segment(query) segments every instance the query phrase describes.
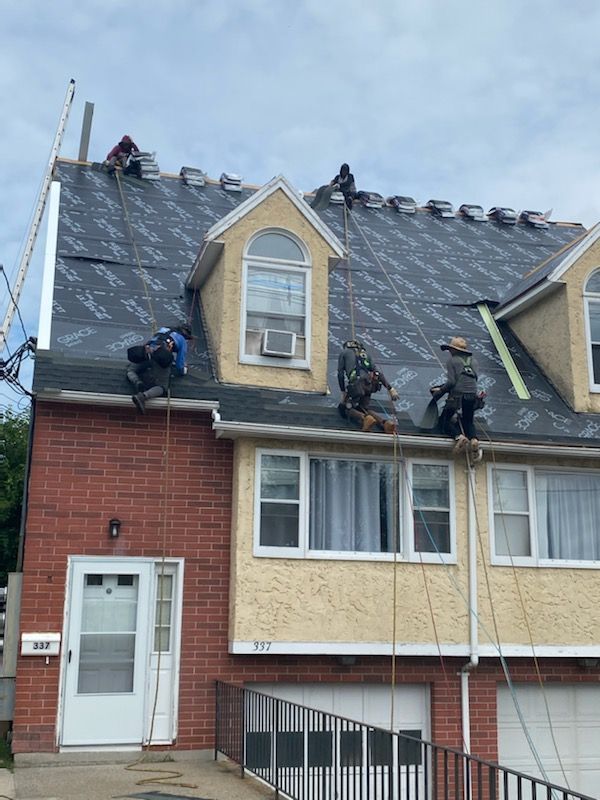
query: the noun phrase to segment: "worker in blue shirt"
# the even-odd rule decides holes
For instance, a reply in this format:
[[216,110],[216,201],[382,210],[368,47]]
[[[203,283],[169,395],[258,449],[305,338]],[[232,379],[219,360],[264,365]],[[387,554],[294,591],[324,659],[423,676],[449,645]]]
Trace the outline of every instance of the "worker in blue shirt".
[[149,399],[166,395],[168,391],[172,371],[179,375],[187,375],[187,342],[192,338],[189,326],[182,325],[175,327],[161,327],[148,342],[143,345],[133,347],[128,350],[129,365],[127,371],[127,378],[136,390],[131,399],[140,413],[145,413],[145,402]]

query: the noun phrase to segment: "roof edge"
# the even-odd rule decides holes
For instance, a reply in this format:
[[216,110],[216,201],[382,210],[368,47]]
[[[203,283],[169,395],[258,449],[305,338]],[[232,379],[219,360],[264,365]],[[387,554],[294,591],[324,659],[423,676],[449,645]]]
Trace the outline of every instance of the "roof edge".
[[[293,427],[289,426],[227,421],[222,420],[217,409],[213,413],[213,428],[218,438],[226,438],[233,439],[250,436],[258,438],[271,438],[293,440],[340,442],[369,445],[377,444],[393,447],[396,437],[378,433],[371,434],[358,431],[345,431],[330,429]],[[600,448],[591,448],[587,446],[565,445],[550,445],[516,442],[480,442],[481,450],[492,449],[496,453],[505,453],[527,455],[548,455],[600,459]],[[448,451],[452,449],[454,443],[448,437],[407,434],[398,434],[397,439],[403,446],[416,446]]]
[[[55,402],[132,408],[131,397],[127,395],[105,394],[100,394],[92,392],[84,392],[51,388],[47,388],[36,391],[35,395],[37,402]],[[195,400],[171,397],[170,399],[160,398],[154,398],[147,401],[148,408],[165,409],[169,406],[176,409],[185,410],[217,411],[219,407],[219,401],[205,400]]]

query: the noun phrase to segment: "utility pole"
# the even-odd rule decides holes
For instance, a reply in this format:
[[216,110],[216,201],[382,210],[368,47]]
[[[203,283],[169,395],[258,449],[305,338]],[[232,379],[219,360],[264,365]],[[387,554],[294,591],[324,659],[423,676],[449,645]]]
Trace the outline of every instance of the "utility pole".
[[64,134],[75,91],[75,80],[71,79],[69,83],[58,126],[48,163],[44,174],[44,178],[29,231],[25,247],[21,257],[16,279],[11,294],[8,307],[0,332],[0,353],[2,353],[7,343],[10,328],[18,303],[27,271],[31,260],[34,246],[42,219],[48,193],[52,179],[54,169]]

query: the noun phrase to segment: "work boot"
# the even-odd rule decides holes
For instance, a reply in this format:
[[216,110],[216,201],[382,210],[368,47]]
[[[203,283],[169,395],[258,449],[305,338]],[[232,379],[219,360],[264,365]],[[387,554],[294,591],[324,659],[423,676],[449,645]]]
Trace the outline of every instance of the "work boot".
[[455,443],[453,451],[456,454],[460,453],[464,451],[469,441],[465,435],[461,434],[455,438]]
[[477,453],[479,449],[479,440],[475,437],[470,440],[470,446],[472,453]]
[[384,427],[384,432],[388,434],[395,434],[397,431],[395,422],[392,420],[387,420],[384,422],[383,429]]
[[377,421],[372,415],[366,414],[363,419],[362,428],[362,432],[369,432],[372,428],[377,422]]
[[132,396],[132,401],[138,410],[141,414],[145,414],[145,397],[142,392],[138,392]]

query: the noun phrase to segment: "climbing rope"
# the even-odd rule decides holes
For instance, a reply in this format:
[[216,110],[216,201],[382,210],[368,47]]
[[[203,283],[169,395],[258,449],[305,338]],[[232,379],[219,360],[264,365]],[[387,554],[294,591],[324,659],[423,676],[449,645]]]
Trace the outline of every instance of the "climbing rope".
[[[487,568],[480,526],[477,511],[477,505],[474,501],[475,520],[479,545],[481,549],[481,556],[494,629],[495,639],[490,636],[477,613],[473,610],[468,599],[459,591],[467,605],[470,614],[475,614],[477,621],[497,650],[505,677],[522,727],[532,753],[540,771],[547,781],[547,776],[539,755],[530,734],[520,706],[506,660],[501,649],[499,632],[496,618]],[[433,356],[443,369],[441,360],[431,344],[392,280],[377,254],[371,245],[354,215],[352,219],[374,259],[387,279],[389,284],[403,306],[408,316],[431,351]],[[530,639],[539,680],[544,696],[549,723],[552,731],[552,738],[565,780],[566,776],[557,747],[550,715],[544,691],[542,678],[530,633]],[[473,468],[469,458],[469,453],[465,452],[468,478],[475,498]],[[448,567],[431,533],[424,517],[421,517],[429,537],[444,565]],[[409,486],[409,496],[414,520],[414,511],[412,491]],[[525,606],[520,592],[523,615],[527,617]],[[495,459],[492,441],[487,435],[493,457]],[[431,604],[430,610],[435,631],[435,620]],[[441,649],[438,640],[438,650],[441,658]],[[397,612],[394,603],[394,618]],[[455,582],[455,590],[460,588]],[[395,653],[395,641],[392,646]],[[530,631],[529,621],[527,626]]]

